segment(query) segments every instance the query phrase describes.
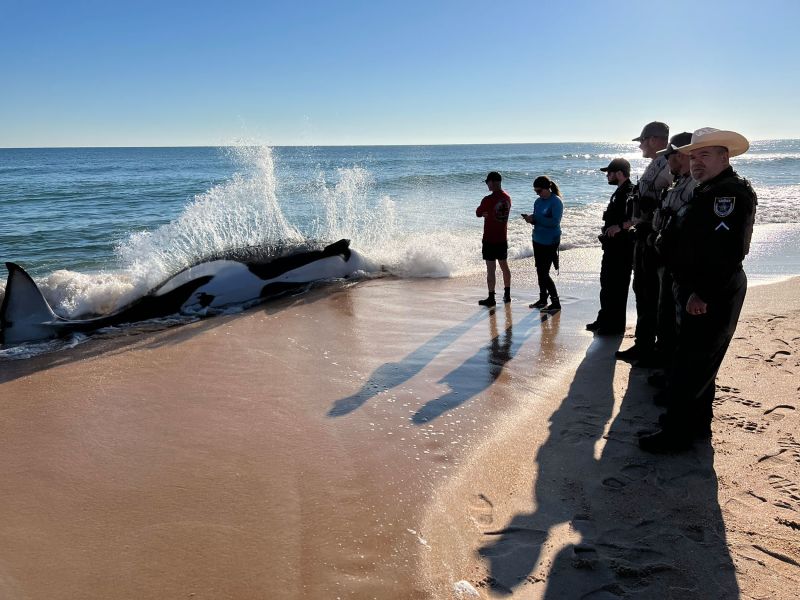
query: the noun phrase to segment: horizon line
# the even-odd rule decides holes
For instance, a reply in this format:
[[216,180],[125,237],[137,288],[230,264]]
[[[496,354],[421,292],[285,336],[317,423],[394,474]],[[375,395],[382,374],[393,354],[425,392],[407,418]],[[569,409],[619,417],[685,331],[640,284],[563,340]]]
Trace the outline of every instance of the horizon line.
[[[532,142],[487,142],[465,143],[398,143],[350,144],[229,144],[151,145],[147,146],[139,145],[66,146],[0,146],[0,150],[40,150],[81,149],[138,149],[167,148],[173,149],[184,148],[226,148],[267,146],[271,148],[319,148],[370,147],[406,147],[469,146],[520,145],[571,144],[635,144],[633,141],[584,141]],[[781,141],[800,141],[800,138],[767,138],[750,140],[752,142]]]

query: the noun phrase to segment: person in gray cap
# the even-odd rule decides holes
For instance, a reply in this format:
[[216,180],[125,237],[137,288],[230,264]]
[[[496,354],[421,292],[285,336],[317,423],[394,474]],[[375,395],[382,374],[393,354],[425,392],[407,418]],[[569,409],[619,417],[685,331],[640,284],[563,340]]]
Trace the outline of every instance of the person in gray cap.
[[679,147],[677,151],[689,155],[691,175],[697,182],[690,201],[676,214],[675,223],[662,232],[664,254],[675,281],[675,295],[680,307],[677,347],[668,383],[668,409],[659,421],[661,430],[640,437],[639,444],[643,450],[651,452],[673,452],[691,448],[695,440],[710,438],[716,375],[735,331],[747,288],[747,280],[741,263],[749,251],[758,199],[750,184],[732,169],[728,158],[744,153],[749,147],[748,141],[738,133],[705,128],[694,132],[690,144]]
[[603,251],[600,275],[600,309],[595,321],[586,325],[586,329],[598,335],[616,335],[624,333],[625,327],[627,301],[633,261],[633,239],[623,227],[627,220],[626,211],[626,203],[633,186],[630,180],[630,164],[625,158],[615,158],[607,166],[600,169],[606,176],[608,184],[616,187],[603,214],[603,225],[599,238]]
[[671,186],[663,191],[660,204],[654,212],[652,223],[653,231],[648,240],[656,249],[658,256],[659,291],[656,338],[656,353],[662,363],[668,367],[673,355],[677,338],[677,328],[675,300],[673,292],[673,278],[665,263],[664,250],[659,242],[661,234],[688,202],[696,185],[696,181],[691,177],[689,156],[678,151],[676,148],[690,144],[692,133],[684,132],[671,137],[668,147],[656,153],[667,159],[671,173],[675,178]]
[[658,151],[663,149],[667,146],[669,135],[669,127],[661,122],[651,122],[644,127],[639,137],[632,139],[638,142],[644,158],[652,159],[637,183],[629,198],[628,209],[629,220],[624,224],[634,231],[633,287],[636,299],[637,320],[634,345],[626,350],[614,353],[617,358],[628,361],[640,361],[642,366],[653,366],[655,362],[655,345],[658,307],[659,283],[655,251],[646,241],[652,231],[652,215],[661,197],[661,192],[673,182],[666,157],[656,155]]

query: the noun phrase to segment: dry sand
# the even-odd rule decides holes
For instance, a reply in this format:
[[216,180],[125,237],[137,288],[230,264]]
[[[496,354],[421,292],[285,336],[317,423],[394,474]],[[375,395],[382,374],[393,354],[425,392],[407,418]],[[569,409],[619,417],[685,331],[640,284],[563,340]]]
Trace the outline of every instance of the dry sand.
[[653,391],[646,382],[647,372],[613,360],[614,348],[598,338],[591,343],[573,378],[541,408],[537,418],[527,419],[509,433],[488,440],[450,484],[440,489],[426,521],[432,552],[426,567],[431,580],[440,582],[436,597],[445,597],[447,585],[461,580],[456,597],[581,598],[715,598],[791,599],[800,596],[800,438],[798,434],[800,387],[800,279],[751,289],[736,336],[719,376],[712,442],[690,453],[657,457],[638,450],[635,433],[651,426],[659,412],[650,400]]
[[0,599],[489,598],[511,594],[521,598],[794,598],[800,581],[800,437],[797,433],[800,280],[751,290],[742,322],[721,374],[712,444],[684,456],[652,457],[638,451],[634,433],[650,425],[657,415],[643,373],[612,360],[621,339],[594,339],[581,328],[595,306],[595,290],[577,287],[561,315],[545,318],[527,309],[532,281],[519,283],[529,293],[490,313],[474,305],[483,287],[479,278],[466,281],[377,281],[319,291],[248,312],[131,338],[96,339],[68,351],[0,365]]

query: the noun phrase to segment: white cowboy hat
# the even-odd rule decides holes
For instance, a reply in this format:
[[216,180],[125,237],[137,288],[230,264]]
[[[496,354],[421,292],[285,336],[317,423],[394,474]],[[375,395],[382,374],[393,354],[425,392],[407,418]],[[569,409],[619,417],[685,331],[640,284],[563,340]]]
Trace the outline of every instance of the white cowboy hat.
[[731,131],[717,129],[709,127],[704,127],[693,132],[690,144],[676,148],[682,153],[688,154],[692,151],[700,148],[718,146],[727,148],[730,157],[741,155],[749,149],[749,142],[745,137],[738,133]]

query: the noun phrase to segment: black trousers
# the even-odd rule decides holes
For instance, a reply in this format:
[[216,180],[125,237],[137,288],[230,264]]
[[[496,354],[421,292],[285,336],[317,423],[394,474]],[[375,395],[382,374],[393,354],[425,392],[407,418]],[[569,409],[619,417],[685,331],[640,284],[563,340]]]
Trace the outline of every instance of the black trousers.
[[625,329],[627,302],[630,284],[633,260],[633,244],[628,240],[610,240],[605,242],[601,265],[600,278],[600,309],[596,320],[603,327],[615,330],[621,330]]
[[645,351],[654,351],[656,337],[659,293],[658,258],[656,251],[643,240],[637,239],[634,246],[634,257],[633,286],[636,302],[637,320],[635,332],[635,345],[640,347]]
[[709,305],[706,315],[689,315],[685,309],[687,298],[680,297],[676,292],[676,299],[680,304],[677,346],[669,376],[668,388],[670,403],[667,413],[668,426],[678,433],[690,434],[694,428],[706,428],[711,424],[716,376],[735,332],[747,289],[747,277],[741,269],[733,279],[727,289],[723,300]]
[[659,291],[656,335],[657,333],[656,351],[667,359],[672,359],[677,343],[677,330],[678,308],[673,289],[673,278],[671,273],[665,266],[658,266],[659,282]]
[[553,300],[558,300],[558,293],[554,282],[550,274],[550,270],[555,260],[558,248],[558,244],[550,245],[546,245],[533,242],[534,259],[541,299],[547,299],[548,295]]

